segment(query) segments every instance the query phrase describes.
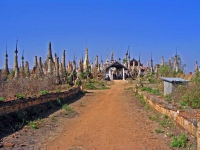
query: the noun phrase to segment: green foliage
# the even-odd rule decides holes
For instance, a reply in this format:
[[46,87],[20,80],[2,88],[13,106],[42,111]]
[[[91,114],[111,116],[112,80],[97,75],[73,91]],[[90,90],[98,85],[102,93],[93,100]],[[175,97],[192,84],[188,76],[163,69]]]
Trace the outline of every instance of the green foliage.
[[123,64],[127,61],[124,57],[123,62]]
[[150,120],[158,122],[159,118],[159,115],[154,115],[156,116],[148,116]]
[[62,105],[62,101],[61,98],[58,98],[57,100],[60,106]]
[[165,77],[171,77],[172,73],[172,72],[171,68],[167,65],[163,65],[162,67],[161,65],[158,71],[159,75]]
[[187,106],[187,103],[183,101],[181,101],[179,102],[181,106]]
[[194,83],[199,84],[200,84],[200,72],[196,72],[194,78],[192,80]]
[[54,114],[51,118],[52,123],[53,122],[56,121],[55,115]]
[[155,74],[154,73],[150,74],[151,73],[147,74],[145,78],[146,78],[146,80],[150,82],[152,84],[157,82],[156,77],[155,79]]
[[199,109],[200,107],[200,95],[199,91],[200,89],[200,85],[198,84],[192,84],[191,86],[186,89],[182,90],[180,89],[179,88],[177,92],[181,93],[179,97],[176,98],[181,100],[180,101],[179,103],[182,105],[180,106],[189,106],[194,109]]
[[41,95],[45,95],[49,93],[47,90],[43,90],[38,93]]
[[84,72],[80,74],[80,76],[82,79],[86,79],[87,77],[86,73]]
[[35,130],[36,129],[38,129],[38,122],[34,121],[30,121],[28,124],[28,126]]
[[66,112],[70,114],[74,112],[72,108],[67,104],[64,104],[62,107],[62,109],[66,110]]
[[79,80],[77,80],[75,84],[78,86],[82,85],[81,84],[81,81]]
[[164,131],[159,128],[160,129],[155,129],[155,131],[157,134],[166,132]]
[[173,95],[169,94],[165,96],[165,99],[169,102],[173,101],[172,100],[172,96]]
[[89,83],[86,85],[86,88],[89,90],[97,90],[97,88],[93,85],[95,84]]
[[157,89],[153,89],[150,87],[142,87],[141,89],[142,91],[146,91],[151,93],[155,95],[161,95],[160,91]]
[[5,100],[4,97],[0,97],[0,101],[4,102],[3,101]]
[[142,87],[142,89],[140,90],[150,92],[152,91],[152,88],[150,87]]
[[17,99],[24,99],[25,97],[23,94],[19,93],[17,94],[16,95]]
[[106,87],[104,82],[92,79],[93,80],[89,80],[88,83],[85,84],[84,87],[85,88],[89,90],[103,90],[108,89],[110,88]]
[[185,134],[181,134],[179,137],[175,137],[177,136],[173,137],[172,143],[171,141],[171,146],[172,148],[176,147],[181,148],[185,148],[186,147],[188,142],[187,139],[186,135]]
[[9,79],[13,78],[15,74],[15,71],[13,69],[8,76]]

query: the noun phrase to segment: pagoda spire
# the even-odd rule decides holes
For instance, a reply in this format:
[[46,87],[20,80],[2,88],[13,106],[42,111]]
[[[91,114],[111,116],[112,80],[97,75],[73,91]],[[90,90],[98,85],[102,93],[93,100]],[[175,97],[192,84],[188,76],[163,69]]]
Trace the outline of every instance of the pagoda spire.
[[9,74],[8,63],[8,59],[7,48],[7,44],[6,46],[6,50],[5,61],[4,68],[3,75],[7,77]]
[[50,61],[53,62],[52,52],[51,43],[52,42],[49,42],[48,55],[48,59],[52,60]]
[[21,61],[21,72],[24,72],[24,49],[23,51]]
[[152,52],[151,55],[151,64],[150,69],[151,67],[151,73],[153,73],[154,72],[153,65]]
[[17,57],[18,51],[18,47],[17,49],[18,43],[18,39],[17,37],[16,45],[15,56],[14,61],[14,65],[13,70],[16,71],[14,70],[19,69],[18,66],[18,55]]
[[66,74],[66,59],[65,50],[63,50],[62,63],[62,68],[63,70],[62,72],[65,76]]

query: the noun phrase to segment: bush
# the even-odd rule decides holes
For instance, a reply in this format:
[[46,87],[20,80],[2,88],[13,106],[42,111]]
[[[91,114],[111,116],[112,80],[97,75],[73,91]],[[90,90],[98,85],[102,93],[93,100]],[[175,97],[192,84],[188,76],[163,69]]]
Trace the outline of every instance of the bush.
[[171,147],[174,147],[172,148],[177,147],[182,148],[180,147],[185,148],[187,145],[187,141],[188,143],[187,138],[185,134],[183,134],[178,137],[173,137],[173,141],[171,143]]

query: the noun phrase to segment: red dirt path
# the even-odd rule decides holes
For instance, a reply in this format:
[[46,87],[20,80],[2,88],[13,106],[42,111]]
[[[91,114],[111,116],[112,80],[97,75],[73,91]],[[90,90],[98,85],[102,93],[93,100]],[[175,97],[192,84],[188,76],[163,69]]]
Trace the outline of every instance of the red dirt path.
[[[147,113],[135,97],[133,93],[132,94],[124,89],[128,84],[124,81],[117,81],[109,90],[97,91],[90,91],[82,98],[70,106],[79,113],[79,117],[76,117],[63,122],[65,125],[63,130],[61,134],[55,139],[47,143],[47,149],[50,150],[114,150],[162,150],[166,150],[170,149],[163,134],[156,134],[155,129],[159,126],[148,118]],[[80,104],[86,104],[86,106],[80,106]]]

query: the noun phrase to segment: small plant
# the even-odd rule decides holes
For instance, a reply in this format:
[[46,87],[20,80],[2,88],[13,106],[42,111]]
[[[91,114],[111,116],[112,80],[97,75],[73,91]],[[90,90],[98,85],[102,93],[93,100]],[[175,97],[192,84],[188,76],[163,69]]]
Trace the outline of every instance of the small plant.
[[5,100],[4,97],[0,97],[0,102],[3,102]]
[[173,101],[172,100],[172,96],[173,95],[169,94],[165,96],[165,99],[169,102]]
[[171,141],[171,146],[172,148],[176,147],[181,148],[185,148],[186,147],[188,142],[187,139],[186,135],[184,134],[182,134],[178,137],[174,136],[172,142]]
[[60,106],[62,106],[62,99],[60,98],[58,98],[57,101]]
[[156,116],[148,116],[150,120],[158,122],[159,118],[159,115],[154,115]]
[[86,105],[82,102],[80,102],[79,105],[81,107],[85,107]]
[[40,95],[44,95],[50,93],[46,90],[43,90],[39,92]]
[[179,102],[181,106],[187,106],[187,103],[183,101],[181,101]]
[[166,128],[167,124],[167,120],[163,120],[158,124],[160,125],[165,128]]
[[28,126],[35,130],[36,129],[38,129],[38,123],[35,121],[30,121],[28,124]]
[[66,112],[70,114],[74,112],[72,108],[67,104],[64,104],[62,107],[62,109],[66,110]]
[[51,121],[53,122],[57,120],[56,119],[54,115],[51,117]]
[[155,129],[155,131],[157,134],[162,133],[166,132],[160,129]]
[[23,94],[19,93],[17,94],[16,95],[17,99],[24,99],[25,97]]

